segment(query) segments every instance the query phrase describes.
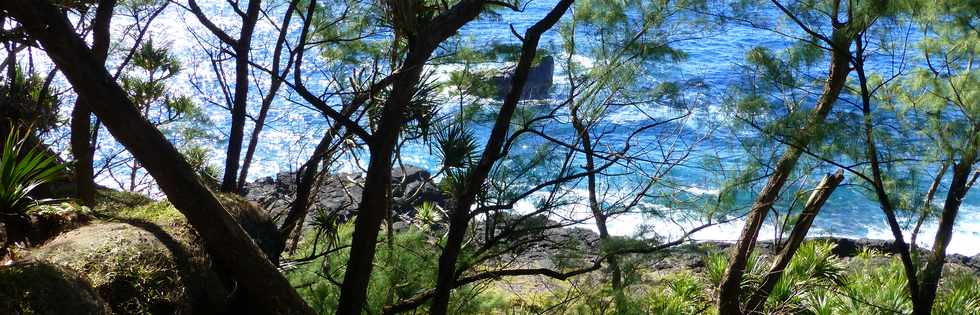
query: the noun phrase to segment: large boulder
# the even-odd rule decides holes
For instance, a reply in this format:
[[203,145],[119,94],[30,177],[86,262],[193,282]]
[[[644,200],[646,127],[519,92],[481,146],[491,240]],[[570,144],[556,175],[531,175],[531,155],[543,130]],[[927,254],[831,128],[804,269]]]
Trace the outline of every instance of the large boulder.
[[[553,77],[555,65],[554,58],[549,55],[541,58],[540,62],[530,68],[522,94],[521,99],[532,99],[536,100],[545,99],[550,96],[550,90],[553,84]],[[505,69],[502,73],[493,77],[492,80],[496,87],[497,91],[497,98],[503,99],[510,90],[515,69]]]
[[76,272],[51,263],[35,261],[27,261],[8,266],[0,266],[0,314],[36,314],[43,315],[78,314],[82,315],[95,314],[112,314],[107,303],[102,300],[89,281],[83,276]]
[[192,232],[184,226],[171,226],[165,229],[152,223],[114,222],[92,224],[63,234],[33,252],[34,258],[51,262],[85,274],[91,280],[99,295],[111,305],[113,312],[121,314],[163,314],[222,311],[226,293],[217,274],[209,268],[209,258],[195,239]]
[[[100,296],[109,303],[115,314],[152,314],[197,313],[206,314],[227,312],[233,310],[238,291],[226,276],[211,268],[212,262],[200,238],[176,209],[164,200],[131,208],[105,209],[98,216],[110,222],[97,222],[60,235],[31,253],[35,259],[48,261],[85,274],[92,282]],[[266,212],[255,204],[233,195],[218,195],[229,212],[265,252],[267,256],[277,256],[273,249],[278,239],[278,231]]]

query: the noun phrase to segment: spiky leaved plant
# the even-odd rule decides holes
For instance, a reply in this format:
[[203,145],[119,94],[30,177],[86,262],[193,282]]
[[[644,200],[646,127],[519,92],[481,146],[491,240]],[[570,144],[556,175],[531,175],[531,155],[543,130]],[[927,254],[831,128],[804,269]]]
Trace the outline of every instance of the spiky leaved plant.
[[26,147],[28,137],[15,130],[8,134],[6,138],[0,154],[0,211],[5,215],[22,215],[32,206],[53,201],[49,199],[38,200],[30,197],[29,193],[39,186],[58,179],[64,167],[56,161],[54,156],[49,155],[36,147]]
[[27,143],[29,136],[20,132],[17,128],[12,127],[7,135],[0,152],[0,221],[6,230],[6,239],[0,246],[0,254],[4,254],[8,243],[22,240],[24,235],[24,225],[29,224],[25,217],[27,210],[37,205],[54,202],[54,199],[33,199],[29,194],[40,185],[56,180],[61,174],[63,167],[50,155],[36,147],[28,147]]

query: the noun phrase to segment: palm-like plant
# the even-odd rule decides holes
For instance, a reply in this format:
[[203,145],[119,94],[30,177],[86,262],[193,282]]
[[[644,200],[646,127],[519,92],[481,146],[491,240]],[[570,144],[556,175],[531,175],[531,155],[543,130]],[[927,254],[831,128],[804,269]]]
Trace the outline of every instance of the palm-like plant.
[[14,216],[21,216],[33,206],[54,201],[50,199],[34,199],[28,194],[39,186],[58,179],[64,167],[56,161],[54,157],[35,147],[27,147],[28,135],[23,135],[15,128],[11,128],[11,132],[7,136],[0,151],[0,214],[2,221],[6,221],[7,217]]

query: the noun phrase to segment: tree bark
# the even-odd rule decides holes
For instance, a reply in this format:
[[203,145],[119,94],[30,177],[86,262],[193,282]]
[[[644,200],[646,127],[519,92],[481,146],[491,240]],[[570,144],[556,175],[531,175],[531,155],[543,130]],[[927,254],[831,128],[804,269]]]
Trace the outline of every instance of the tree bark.
[[803,242],[815,218],[825,203],[844,178],[842,169],[831,175],[826,175],[817,186],[807,201],[798,220],[795,224],[785,244],[757,290],[752,295],[744,311],[747,314],[754,314],[761,311],[762,306],[779,280],[782,274]]
[[421,76],[423,66],[439,44],[454,34],[464,25],[479,15],[486,0],[463,0],[433,19],[408,40],[408,53],[399,70],[394,76],[391,93],[383,106],[380,122],[375,132],[369,139],[370,158],[361,203],[358,208],[348,261],[336,314],[352,315],[359,314],[366,301],[366,292],[372,270],[377,238],[382,220],[386,217],[389,204],[388,187],[391,181],[392,156],[403,123],[404,108],[409,105]]
[[[238,177],[237,189],[241,190],[245,185],[247,180],[247,176],[257,147],[261,132],[263,129],[268,113],[273,101],[284,80],[285,73],[280,74],[282,54],[288,32],[291,19],[298,3],[298,0],[291,0],[285,13],[281,27],[273,53],[270,87],[262,101],[259,114],[256,119],[255,126],[252,132],[243,162]],[[290,68],[287,63],[286,69]]]
[[7,0],[0,3],[0,7],[21,23],[29,35],[40,42],[48,55],[61,70],[79,95],[89,101],[90,107],[110,131],[143,165],[154,178],[163,192],[200,235],[216,267],[233,275],[257,311],[270,314],[313,314],[311,310],[230,215],[171,143],[139,113],[136,107],[71,27],[66,17],[48,1],[36,0]]
[[[738,241],[734,247],[729,264],[723,277],[719,289],[718,309],[721,315],[741,314],[739,299],[741,284],[747,261],[753,249],[756,238],[771,207],[776,201],[783,186],[789,177],[802,153],[801,149],[809,144],[812,140],[812,136],[822,124],[836,102],[845,83],[849,72],[849,51],[838,49],[833,49],[830,64],[830,71],[822,93],[814,109],[805,125],[799,131],[799,135],[790,140],[793,144],[789,146],[778,161],[771,176],[766,185],[758,195],[752,206],[745,226]],[[839,40],[844,47],[848,47],[850,40]],[[842,37],[835,30],[834,39]]]
[[238,192],[237,178],[244,135],[244,129],[247,113],[249,78],[249,62],[250,44],[259,13],[261,0],[250,0],[248,6],[239,37],[234,48],[236,65],[235,90],[232,108],[232,119],[225,164],[225,168],[221,188],[221,192]]
[[[585,172],[588,172],[587,179],[587,184],[589,204],[590,209],[596,222],[596,226],[599,233],[599,241],[604,250],[608,250],[610,240],[610,236],[607,226],[607,217],[599,205],[597,194],[597,187],[595,171],[594,154],[588,127],[582,124],[580,117],[578,117],[576,109],[572,109],[572,125],[576,129],[583,144],[583,150],[586,160]],[[609,269],[611,273],[611,283],[614,290],[619,291],[622,287],[622,271],[615,255],[610,255],[607,259]]]
[[895,240],[894,242],[899,254],[907,280],[907,286],[909,290],[909,295],[913,308],[913,314],[926,315],[930,314],[930,309],[925,307],[919,301],[919,282],[916,268],[909,244],[905,242],[902,228],[898,221],[895,211],[885,187],[876,143],[874,139],[873,125],[871,109],[871,96],[864,68],[864,44],[861,36],[857,36],[855,43],[859,55],[854,59],[855,69],[858,75],[862,100],[862,111],[864,119],[864,136],[867,147],[866,152],[872,172],[872,183],[880,206],[886,217],[886,221]]
[[946,257],[946,250],[951,240],[955,221],[964,196],[967,190],[967,186],[974,162],[974,159],[971,154],[954,166],[952,178],[938,226],[933,245],[932,252],[925,267],[921,273],[921,285],[919,289],[919,302],[923,310],[931,310],[934,304]]
[[574,0],[562,0],[542,19],[528,29],[523,40],[521,56],[513,76],[511,89],[504,100],[479,161],[467,179],[464,187],[457,198],[455,205],[450,215],[450,224],[445,246],[439,258],[439,266],[435,290],[429,314],[446,315],[452,290],[455,286],[457,274],[456,264],[460,255],[470,219],[470,210],[493,166],[500,157],[502,147],[507,137],[511,119],[522,94],[532,62],[535,56],[541,34],[553,27],[572,4]]
[[[76,102],[71,114],[71,121],[70,126],[71,132],[70,141],[72,153],[75,159],[73,177],[76,189],[76,197],[80,203],[91,208],[95,206],[94,154],[95,145],[92,137],[91,112],[83,98],[79,97]],[[116,0],[100,0],[93,23],[93,44],[92,49],[94,56],[104,64],[108,55],[110,36],[110,23],[116,3]]]
[[[921,227],[932,213],[932,204],[935,195],[949,167],[949,162],[944,161],[941,165],[939,170],[928,190],[924,199],[923,208],[923,213],[921,213],[911,234],[910,241],[912,256],[917,258],[917,245],[916,247],[917,240]],[[969,184],[967,188],[969,190]]]

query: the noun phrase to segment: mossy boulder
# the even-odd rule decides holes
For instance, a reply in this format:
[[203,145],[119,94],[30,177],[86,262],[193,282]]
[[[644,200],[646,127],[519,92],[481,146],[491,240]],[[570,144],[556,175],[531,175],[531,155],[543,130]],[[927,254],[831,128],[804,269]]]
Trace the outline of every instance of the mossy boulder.
[[[35,257],[77,270],[88,276],[99,293],[111,306],[115,313],[128,314],[216,313],[226,311],[232,297],[228,288],[234,288],[211,267],[211,261],[200,238],[176,209],[165,200],[136,206],[113,209],[99,208],[97,216],[104,220],[63,234],[32,252]],[[230,213],[263,250],[271,254],[278,237],[278,231],[266,212],[254,204],[236,196],[222,195],[219,197]]]
[[38,261],[29,261],[8,266],[0,267],[0,314],[111,314],[108,304],[102,300],[90,282],[82,275],[74,271],[55,264]]
[[113,222],[92,224],[63,234],[33,252],[35,258],[45,260],[84,273],[91,280],[99,295],[109,303],[116,314],[164,314],[220,311],[225,303],[226,293],[217,274],[209,268],[209,260],[203,249],[194,238],[193,233],[185,227],[169,226],[165,229],[151,223]]

